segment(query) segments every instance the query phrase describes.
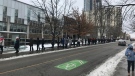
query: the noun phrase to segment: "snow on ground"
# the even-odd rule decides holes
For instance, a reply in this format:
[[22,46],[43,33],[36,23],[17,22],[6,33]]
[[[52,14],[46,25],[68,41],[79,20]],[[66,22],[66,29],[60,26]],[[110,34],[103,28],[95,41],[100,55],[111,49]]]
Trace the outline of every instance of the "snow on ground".
[[[20,48],[19,52],[25,52],[30,51],[30,46],[28,45],[22,45],[24,46],[20,46]],[[4,52],[6,52],[5,51],[9,51],[7,52],[6,53],[7,54],[8,53],[14,53],[15,51],[14,47],[6,47],[5,49],[4,47]],[[51,47],[53,45],[50,44],[45,44],[44,47],[47,48]],[[33,49],[36,50],[37,49],[37,45],[33,45]],[[39,47],[41,48],[43,46],[40,45]],[[56,47],[57,45],[56,43],[54,46]],[[5,53],[4,53],[2,54],[6,54]]]
[[[125,52],[127,48],[125,48],[125,49],[117,54],[113,57],[110,57],[107,61],[106,59],[105,63],[101,64],[101,65],[96,67],[95,70],[91,71],[88,75],[85,76],[113,76],[114,72],[115,72],[115,68],[116,68],[118,64],[124,56],[125,54]],[[135,49],[135,43],[132,43],[132,44]]]
[[90,72],[87,76],[112,76],[115,71],[115,69],[120,61],[124,56],[126,54],[124,54],[126,49],[124,49],[124,50],[117,54],[113,57],[110,58],[104,63],[99,66],[94,70]]
[[[60,52],[70,50],[72,49],[85,48],[90,46],[82,46],[84,47],[71,48],[70,49],[58,50],[51,51],[38,53],[25,55],[15,56],[8,58],[1,58],[0,61],[4,61],[16,59],[27,57],[35,56],[40,55],[51,53]],[[26,51],[24,52],[29,51],[29,46],[27,46],[27,48],[25,50],[21,49],[24,50],[19,52],[23,52]],[[44,46],[48,47],[46,46],[51,47],[51,44],[49,44]],[[11,51],[13,52],[7,52],[10,53],[14,53],[16,51]],[[33,47],[36,48],[36,45]],[[56,44],[55,46],[57,46]],[[7,54],[6,52],[5,54]],[[4,54],[4,53],[3,52],[3,54]]]

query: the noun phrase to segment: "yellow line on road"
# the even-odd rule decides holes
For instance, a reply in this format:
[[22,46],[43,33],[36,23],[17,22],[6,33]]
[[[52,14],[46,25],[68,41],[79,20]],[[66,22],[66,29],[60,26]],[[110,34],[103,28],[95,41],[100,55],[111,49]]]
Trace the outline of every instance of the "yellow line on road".
[[24,69],[33,67],[44,64],[56,61],[62,59],[69,57],[70,57],[81,54],[89,52],[89,51],[86,52],[78,53],[64,57],[59,58],[52,60],[40,63],[28,66],[16,69],[8,71],[2,72],[1,71],[0,75],[9,73],[13,72]]

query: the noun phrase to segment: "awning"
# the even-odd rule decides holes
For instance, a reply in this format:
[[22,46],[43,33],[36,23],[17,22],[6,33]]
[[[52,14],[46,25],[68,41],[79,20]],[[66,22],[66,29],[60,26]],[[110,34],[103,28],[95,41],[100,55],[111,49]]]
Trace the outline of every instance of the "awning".
[[17,32],[5,31],[0,31],[0,33],[4,33],[13,34],[28,34],[25,32]]

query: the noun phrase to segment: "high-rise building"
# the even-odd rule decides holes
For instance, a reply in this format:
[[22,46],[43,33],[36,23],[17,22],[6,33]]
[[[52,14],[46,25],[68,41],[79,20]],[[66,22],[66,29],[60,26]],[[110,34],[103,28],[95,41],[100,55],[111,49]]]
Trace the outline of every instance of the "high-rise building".
[[84,8],[85,12],[89,12],[89,11],[93,10],[93,6],[94,0],[84,0]]
[[101,1],[102,3],[102,0],[84,0],[84,10],[85,12],[89,12],[95,9],[95,5],[97,7],[99,7]]
[[[120,7],[111,7],[102,5],[102,0],[84,0],[84,8],[86,16],[87,21],[90,21],[95,24],[93,25],[96,27],[92,33],[91,32],[91,37],[98,37],[100,38],[104,36],[105,37],[109,36],[108,37],[108,38],[112,35],[116,37],[119,35],[115,36],[115,35],[117,35],[112,32],[115,31],[111,29],[110,31],[111,26],[112,27],[115,28],[119,29],[120,28],[122,24],[121,24],[122,22],[121,15],[122,17],[121,13],[122,11]],[[116,29],[115,30],[117,31]]]

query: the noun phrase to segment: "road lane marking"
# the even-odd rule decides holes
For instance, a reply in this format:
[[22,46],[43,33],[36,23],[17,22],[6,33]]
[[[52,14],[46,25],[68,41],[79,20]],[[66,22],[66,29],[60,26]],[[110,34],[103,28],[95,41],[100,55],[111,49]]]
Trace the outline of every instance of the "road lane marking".
[[37,64],[32,65],[20,68],[7,71],[3,72],[0,73],[0,75],[9,73],[17,71],[24,69],[33,67],[38,66],[44,64],[45,64],[56,61],[69,57],[71,57],[77,55],[78,55],[89,52],[89,51],[85,52],[78,53],[71,55],[59,58],[52,60],[44,62]]
[[74,69],[80,66],[85,64],[86,62],[87,64],[87,61],[81,60],[73,60],[68,62],[55,66],[55,67],[60,69],[67,70],[69,71]]

